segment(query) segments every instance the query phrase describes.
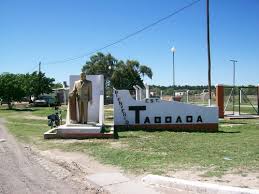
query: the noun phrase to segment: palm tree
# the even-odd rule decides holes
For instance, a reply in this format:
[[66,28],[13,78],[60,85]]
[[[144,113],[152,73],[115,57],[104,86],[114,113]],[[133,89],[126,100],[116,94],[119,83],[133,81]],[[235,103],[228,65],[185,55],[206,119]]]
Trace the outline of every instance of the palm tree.
[[139,67],[139,71],[143,78],[144,81],[144,76],[146,75],[147,76],[151,79],[152,79],[153,73],[151,69],[151,68],[148,67],[144,65],[142,65]]
[[125,89],[132,90],[134,85],[138,85],[142,87],[143,87],[143,81],[142,81],[140,76],[139,69],[140,65],[138,61],[134,60],[127,60],[125,64],[123,61],[119,61],[117,66],[116,67],[112,76],[112,85],[117,89]]

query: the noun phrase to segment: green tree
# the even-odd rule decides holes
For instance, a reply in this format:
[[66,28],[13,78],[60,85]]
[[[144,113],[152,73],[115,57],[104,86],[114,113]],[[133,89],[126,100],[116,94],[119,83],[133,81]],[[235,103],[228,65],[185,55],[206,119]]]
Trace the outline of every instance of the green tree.
[[152,68],[148,68],[150,67],[144,65],[140,65],[139,67],[139,71],[143,78],[144,81],[144,77],[145,75],[151,79],[152,79],[153,73],[151,69]]
[[100,74],[104,75],[105,89],[105,99],[106,97],[106,92],[112,93],[112,88],[114,87],[117,89],[133,89],[133,85],[139,85],[143,87],[143,81],[140,76],[148,76],[151,80],[153,75],[152,70],[148,67],[144,65],[140,65],[139,61],[133,60],[128,60],[124,63],[122,60],[118,60],[110,54],[110,53],[106,55],[100,52],[90,57],[90,60],[86,62],[86,64],[82,67],[82,71],[87,74],[91,74],[96,75]]
[[63,88],[63,84],[59,82],[58,83],[54,83],[52,89]]
[[117,62],[117,58],[116,60],[109,52],[106,56],[102,53],[98,52],[98,53],[92,56],[91,56],[89,61],[86,61],[86,63],[82,68],[82,72],[84,72],[87,74],[98,75],[102,74],[104,77],[105,83],[106,81],[108,85],[109,84],[112,74]]
[[142,87],[144,87],[143,80],[141,79],[139,69],[140,65],[138,61],[134,60],[127,60],[125,64],[123,61],[120,61],[115,69],[112,77],[112,85],[117,89],[125,89],[132,90],[134,85],[138,85]]
[[26,92],[23,86],[23,76],[24,75],[20,74],[5,73],[0,75],[0,97],[3,101],[7,103],[9,108],[12,108],[12,101],[21,101],[24,96],[26,96]]
[[51,93],[53,85],[54,80],[55,79],[46,77],[44,73],[40,72],[39,75],[36,71],[31,74],[27,73],[28,74],[18,74],[6,73],[0,74],[0,97],[5,103],[6,101],[10,109],[11,108],[13,107],[11,106],[13,101],[20,101],[25,97],[33,96],[37,97],[42,94],[45,93]]
[[53,78],[49,78],[44,75],[46,74],[42,72],[38,73],[36,71],[34,72],[28,76],[26,82],[25,87],[27,88],[29,95],[37,97],[45,93],[47,93],[47,94],[52,92],[52,87],[53,89],[55,79]]
[[104,77],[104,96],[106,100],[106,91],[110,88],[112,88],[110,82],[111,84],[111,78],[114,70],[118,60],[109,53],[106,55],[100,52],[98,52],[98,53],[92,56],[91,56],[89,61],[86,61],[86,63],[82,68],[82,72],[85,72],[86,74],[95,75],[103,75]]

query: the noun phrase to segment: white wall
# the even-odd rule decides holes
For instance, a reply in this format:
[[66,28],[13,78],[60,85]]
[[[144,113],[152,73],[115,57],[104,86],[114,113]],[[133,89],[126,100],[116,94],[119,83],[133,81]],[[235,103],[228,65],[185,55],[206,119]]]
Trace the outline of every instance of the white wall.
[[[104,79],[103,75],[86,75],[86,79],[92,82],[92,89],[93,97],[92,95],[93,102],[91,106],[89,102],[88,111],[88,121],[93,122],[99,122],[99,118],[100,102],[100,95],[103,95],[104,93]],[[70,92],[73,90],[74,82],[80,79],[80,75],[70,75]]]
[[[129,111],[129,106],[146,106],[146,111],[140,111],[140,124],[144,124],[145,118],[149,116],[150,124],[158,124],[154,122],[154,117],[161,117],[161,124],[170,124],[165,122],[165,117],[172,116],[172,124],[199,124],[214,123],[218,123],[218,107],[208,107],[193,105],[175,101],[168,101],[160,100],[159,98],[155,99],[151,103],[151,98],[137,101],[132,98],[128,90],[117,90],[117,95],[114,90],[114,125],[125,125],[126,119],[130,125],[135,125],[135,111]],[[193,116],[193,122],[187,122],[186,119],[187,116]],[[182,119],[182,123],[176,123],[176,120],[179,115]],[[202,123],[197,121],[198,116],[201,116],[202,120]]]

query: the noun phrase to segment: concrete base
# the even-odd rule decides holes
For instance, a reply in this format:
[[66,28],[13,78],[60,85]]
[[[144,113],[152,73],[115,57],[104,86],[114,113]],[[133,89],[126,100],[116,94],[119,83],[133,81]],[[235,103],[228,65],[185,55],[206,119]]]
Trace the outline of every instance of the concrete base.
[[89,123],[87,124],[72,124],[62,125],[56,128],[50,130],[45,133],[44,134],[44,139],[64,138],[74,138],[78,139],[91,138],[112,138],[115,136],[114,135],[113,131],[108,133],[102,133],[102,130],[103,126],[95,123]]
[[95,123],[89,123],[87,124],[70,124],[62,125],[58,127],[57,128],[57,133],[60,134],[75,134],[82,133],[80,134],[91,133],[100,133],[102,129],[102,126]]
[[227,114],[229,115],[224,115],[224,119],[230,120],[241,119],[259,119],[259,115],[255,115],[243,114],[239,114],[241,115],[237,114],[232,115],[234,114]]
[[117,194],[139,194],[137,193],[146,194],[157,194],[161,193],[156,191],[151,187],[149,187],[144,184],[138,180],[131,179],[119,172],[103,172],[98,173],[87,175],[87,179],[91,182],[99,186],[110,193]]

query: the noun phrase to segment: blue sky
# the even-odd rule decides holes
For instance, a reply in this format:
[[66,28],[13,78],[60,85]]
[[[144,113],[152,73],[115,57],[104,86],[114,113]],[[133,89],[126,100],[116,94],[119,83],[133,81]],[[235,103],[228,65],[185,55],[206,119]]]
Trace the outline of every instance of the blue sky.
[[[85,57],[65,63],[47,65],[46,62],[60,60],[80,55],[99,48],[147,25],[167,15],[188,4],[191,0],[91,0],[43,0],[26,0],[22,1],[0,0],[0,73],[5,72],[23,73],[37,70],[37,64],[42,61],[42,69],[48,76],[53,77],[59,82],[67,80],[70,74],[79,74],[82,66],[89,57]],[[117,58],[122,60],[135,59],[152,68],[154,75],[153,80],[145,79],[148,84],[172,85],[172,54],[169,50],[172,46],[176,47],[175,59],[176,85],[207,85],[207,79],[206,14],[205,10],[206,1],[202,0],[193,6],[144,32],[121,43],[101,51],[105,53],[109,52]],[[239,61],[236,66],[236,81],[238,85],[253,84],[259,84],[259,0],[210,0],[211,6],[211,37],[212,71],[212,84],[222,83],[227,84],[232,84],[232,63],[228,60],[235,59]]]

